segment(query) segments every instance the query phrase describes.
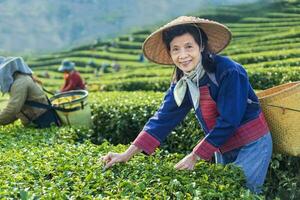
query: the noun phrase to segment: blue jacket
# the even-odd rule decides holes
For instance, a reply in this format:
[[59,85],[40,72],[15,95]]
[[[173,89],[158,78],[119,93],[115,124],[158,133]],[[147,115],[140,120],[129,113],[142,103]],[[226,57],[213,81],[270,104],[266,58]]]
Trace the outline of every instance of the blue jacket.
[[[215,55],[216,71],[212,76],[216,78],[215,82],[211,77],[206,74],[199,82],[200,96],[200,105],[195,111],[198,120],[206,135],[204,139],[194,148],[194,152],[204,159],[209,160],[214,152],[219,150],[228,151],[246,144],[256,139],[269,132],[268,128],[261,112],[257,97],[249,82],[247,74],[244,68],[239,64],[226,57]],[[189,90],[186,94],[182,104],[179,108],[174,99],[173,91],[175,87],[174,82],[170,87],[166,94],[162,104],[153,117],[151,117],[144,127],[143,130],[136,139],[133,144],[141,148],[148,153],[152,153],[157,146],[164,140],[175,126],[179,124],[193,107]]]

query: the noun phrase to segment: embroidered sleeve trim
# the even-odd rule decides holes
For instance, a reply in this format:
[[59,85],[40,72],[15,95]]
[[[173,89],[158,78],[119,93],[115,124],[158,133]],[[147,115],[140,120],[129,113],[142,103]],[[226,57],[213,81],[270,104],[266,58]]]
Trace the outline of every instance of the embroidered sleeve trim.
[[141,149],[148,154],[151,155],[160,144],[160,142],[155,138],[151,135],[145,131],[141,131],[140,133],[134,141],[133,144],[134,145],[139,148]]
[[196,147],[194,147],[193,152],[201,158],[208,161],[211,160],[212,156],[213,156],[214,152],[218,151],[218,148],[215,147],[208,142],[204,139],[205,140],[202,140],[198,143]]

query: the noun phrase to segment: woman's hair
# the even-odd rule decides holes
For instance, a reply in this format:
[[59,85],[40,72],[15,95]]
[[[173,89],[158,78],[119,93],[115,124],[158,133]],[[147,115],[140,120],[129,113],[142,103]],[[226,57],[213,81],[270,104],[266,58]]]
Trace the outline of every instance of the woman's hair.
[[[204,31],[200,30],[202,29],[197,26],[192,24],[184,24],[182,25],[178,25],[174,27],[172,27],[166,30],[162,33],[162,39],[168,50],[170,53],[170,44],[171,42],[175,37],[183,35],[187,33],[191,34],[196,42],[199,46],[199,47],[203,46],[205,48],[204,49],[201,54],[202,54],[202,64],[206,72],[214,72],[216,68],[215,64],[214,63],[214,57],[210,51],[208,49],[208,38]],[[173,82],[177,82],[183,75],[183,71],[181,70],[176,66],[175,65],[174,71],[172,76],[172,80]],[[201,32],[201,36],[200,38],[200,34]]]

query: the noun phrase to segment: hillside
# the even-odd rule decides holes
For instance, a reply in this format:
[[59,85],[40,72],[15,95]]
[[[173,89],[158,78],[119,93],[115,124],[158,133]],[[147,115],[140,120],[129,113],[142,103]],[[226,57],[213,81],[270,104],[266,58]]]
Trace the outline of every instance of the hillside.
[[[212,18],[226,24],[231,30],[233,34],[233,39],[230,45],[222,54],[228,55],[245,66],[249,74],[252,83],[256,89],[263,89],[289,81],[294,81],[299,79],[300,66],[300,41],[299,37],[300,33],[300,8],[299,1],[279,1],[279,2],[263,6],[255,4],[250,4],[247,6],[225,6],[216,10],[207,11],[208,14],[199,16]],[[145,30],[143,31],[135,32],[129,35],[124,35],[109,41],[99,41],[94,44],[88,44],[69,51],[55,53],[34,58],[28,58],[28,63],[34,70],[38,76],[43,77],[43,74],[46,70],[50,72],[51,79],[43,79],[45,86],[55,91],[62,82],[61,74],[57,72],[57,69],[63,59],[67,58],[75,62],[78,70],[82,73],[89,85],[90,90],[134,90],[136,84],[143,85],[148,85],[154,82],[158,87],[153,89],[163,91],[167,87],[172,71],[169,67],[162,67],[152,63],[138,61],[141,50],[142,43],[152,30]],[[118,62],[121,66],[121,71],[117,73],[113,73],[111,66],[112,61]],[[96,77],[94,72],[106,63],[109,67],[105,71],[109,73],[99,72],[101,77]],[[145,87],[137,89],[149,90]]]
[[[14,54],[37,54],[56,51],[80,45],[84,43],[91,42],[99,38],[104,39],[113,38],[119,35],[139,28],[153,25],[153,23],[164,19],[168,19],[181,14],[197,10],[200,8],[204,1],[194,0],[179,1],[177,0],[157,0],[153,1],[141,0],[116,0],[112,1],[108,0],[70,0],[66,1],[54,0],[28,0],[25,2],[21,0],[0,0],[0,28],[1,26],[0,36],[1,44],[0,51],[9,55]],[[152,14],[155,10],[155,15]]]

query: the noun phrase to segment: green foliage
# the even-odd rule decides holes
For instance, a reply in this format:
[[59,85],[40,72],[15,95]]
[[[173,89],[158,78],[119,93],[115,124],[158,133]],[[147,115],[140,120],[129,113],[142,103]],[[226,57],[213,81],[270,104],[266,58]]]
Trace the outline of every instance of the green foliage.
[[300,68],[296,69],[296,67],[294,70],[290,68],[288,69],[282,68],[280,69],[272,68],[267,69],[254,69],[248,72],[249,76],[249,79],[252,85],[255,89],[265,89],[278,85],[289,82],[295,81],[299,81],[300,73]]
[[[43,198],[47,199],[86,198],[134,198],[130,194],[149,199],[158,194],[162,194],[161,198],[168,198],[165,194],[175,188],[178,180],[183,187],[191,183],[182,182],[178,177],[176,181],[160,184],[152,188],[151,181],[144,183],[136,183],[137,178],[144,175],[145,172],[133,173],[133,178],[125,171],[144,169],[145,166],[151,174],[145,174],[146,179],[157,172],[150,170],[160,170],[161,165],[144,165],[137,169],[131,165],[119,166],[110,171],[104,172],[114,176],[102,180],[107,186],[102,191],[98,181],[100,172],[94,156],[84,157],[88,154],[102,149],[87,142],[79,145],[73,141],[82,142],[91,136],[94,143],[101,143],[106,139],[115,144],[122,143],[128,144],[135,138],[147,121],[159,107],[163,94],[152,91],[165,91],[169,87],[172,70],[152,63],[138,63],[138,56],[141,52],[142,42],[152,31],[142,30],[129,35],[120,36],[119,40],[105,41],[98,41],[94,44],[86,45],[67,51],[28,59],[28,63],[38,75],[45,70],[49,69],[52,79],[43,79],[44,85],[56,91],[62,83],[62,75],[57,73],[57,69],[62,59],[67,58],[75,62],[85,79],[96,86],[96,90],[107,90],[130,91],[141,90],[153,92],[103,92],[99,94],[91,95],[89,99],[93,101],[93,111],[94,131],[77,129],[63,129],[43,130],[43,134],[38,131],[16,128],[1,129],[0,144],[8,154],[1,153],[0,165],[4,167],[7,171],[1,171],[0,198],[8,196],[15,199]],[[222,53],[241,63],[247,70],[251,84],[256,89],[265,89],[273,86],[292,81],[299,81],[300,73],[300,28],[300,0],[280,0],[269,3],[262,2],[245,6],[222,6],[216,9],[201,11],[201,16],[216,20],[229,26],[233,34],[233,39],[231,43]],[[265,193],[267,199],[299,199],[300,184],[299,165],[299,158],[278,155],[274,154],[266,182]],[[183,123],[176,128],[162,145],[162,149],[172,152],[190,152],[202,135],[192,111]],[[98,67],[103,63],[110,63],[116,59],[121,66],[121,71],[117,73],[106,73],[94,78],[93,68],[86,67],[92,59]],[[200,199],[247,199],[248,192],[245,197],[239,196],[227,196],[204,189]],[[189,199],[191,194],[196,194],[198,190],[194,188],[192,193],[188,187],[184,189],[178,189],[179,193],[172,193],[171,198]],[[50,152],[49,161],[50,173],[42,171],[48,166],[42,156]],[[63,175],[63,170],[57,172],[53,166],[62,166],[65,161],[68,175]],[[39,188],[44,187],[43,192],[36,192],[33,188]],[[21,155],[27,156],[29,164],[21,160],[26,158]],[[203,172],[197,175],[202,178],[207,173]],[[126,181],[121,182],[121,178],[131,177]],[[119,146],[115,150],[121,150],[126,147]],[[162,188],[162,193],[157,192],[158,187]],[[139,157],[133,163],[145,158]],[[82,159],[88,159],[81,166]],[[236,195],[238,191],[229,191]],[[200,182],[208,182],[200,178]],[[35,157],[32,152],[38,152]],[[171,172],[170,176],[177,177]],[[16,164],[12,163],[16,157]],[[27,175],[31,169],[35,170]],[[225,175],[225,179],[232,178]],[[5,101],[0,101],[1,106]],[[56,172],[55,177],[51,172]],[[19,185],[16,180],[21,180]],[[20,171],[8,171],[14,169]],[[104,193],[96,195],[100,191]],[[40,182],[36,181],[37,176]],[[68,153],[63,153],[62,149]],[[78,168],[79,172],[73,168]],[[86,182],[84,177],[88,177]]]
[[267,180],[265,184],[265,193],[268,198],[266,199],[276,199],[274,198],[295,200],[300,198],[300,157],[294,157],[278,154],[274,154],[271,162],[267,177]]
[[98,41],[97,40],[96,44],[92,44],[82,45],[71,49],[71,51],[86,50],[97,47],[102,46],[108,45],[111,43],[107,41],[104,42]]
[[[212,165],[202,162],[197,165],[195,171],[176,171],[173,166],[185,155],[175,154],[167,154],[162,151],[157,151],[154,156],[149,157],[141,154],[132,159],[126,164],[120,164],[108,170],[103,170],[103,165],[99,159],[109,151],[120,152],[124,151],[127,147],[122,145],[112,146],[106,142],[100,145],[95,145],[87,141],[81,143],[75,142],[79,129],[65,128],[54,128],[40,130],[32,129],[25,129],[18,125],[14,126],[1,127],[0,146],[2,150],[0,154],[0,199],[7,199],[127,199],[131,198],[158,199],[174,198],[185,199],[191,199],[197,197],[201,199],[249,199],[262,198],[251,194],[244,186],[244,178],[241,170],[233,166]],[[82,128],[80,132],[87,132]]]
[[[160,77],[151,77],[151,74],[142,74],[140,75],[132,73],[133,78],[131,78],[129,74],[122,78],[120,77],[115,80],[107,80],[100,82],[95,82],[94,84],[98,85],[97,90],[106,91],[137,91],[141,90],[146,91],[157,91],[164,92],[169,88],[171,79],[170,76],[165,76],[164,74]],[[285,83],[294,81],[298,81],[300,76],[300,67],[286,67],[278,69],[273,67],[265,68],[257,66],[252,68],[251,67],[247,68],[249,79],[251,84],[253,88],[261,90]]]
[[165,91],[169,88],[170,84],[170,78],[161,77],[154,77],[152,78],[138,78],[121,80],[117,81],[113,81],[107,82],[102,85],[100,83],[100,86],[101,90],[106,91],[136,91],[140,90],[149,91]]
[[132,34],[136,36],[139,35],[148,35],[152,33],[152,31],[150,30],[139,30],[141,31],[136,31],[132,33]]
[[[243,184],[242,174],[235,168],[234,173],[227,174],[233,169],[233,166],[228,166],[224,167],[217,165],[212,165],[202,162],[197,165],[194,172],[184,171],[179,172],[174,169],[174,165],[181,159],[183,155],[173,154],[163,156],[163,152],[156,152],[156,156],[152,157],[139,156],[134,160],[129,162],[127,166],[119,166],[114,168],[110,171],[104,172],[109,176],[115,176],[115,179],[110,179],[105,182],[112,186],[109,194],[112,194],[114,198],[129,198],[142,197],[146,199],[191,199],[197,197],[201,199],[254,199],[255,197],[241,187]],[[122,179],[122,183],[118,181]],[[238,181],[241,185],[237,185]],[[135,172],[132,174],[128,172]]]
[[122,143],[127,144],[133,140],[137,135],[142,128],[147,119],[154,114],[155,110],[158,108],[159,104],[162,99],[162,93],[147,92],[149,93],[141,92],[132,92],[128,93],[124,92],[102,92],[98,94],[94,94],[92,98],[93,102],[91,106],[93,111],[92,116],[94,124],[95,136],[94,140],[98,142],[95,143],[101,143],[105,139],[114,144]]
[[[162,101],[163,97],[163,93],[145,92],[101,92],[103,93],[96,94],[91,98],[94,99],[92,106],[93,113],[92,116],[94,124],[94,132],[93,139],[94,143],[101,143],[104,139],[107,140],[113,144],[128,144],[134,140],[150,117],[152,117]],[[182,124],[181,124],[172,132],[168,138],[162,145],[163,148],[171,152],[190,152],[197,143],[199,139],[203,136],[203,131],[202,133],[192,110],[187,116]]]
[[[111,143],[116,144],[120,143],[127,144],[133,141],[143,126],[158,108],[163,96],[163,93],[143,92],[103,92],[94,96],[93,97],[93,119],[95,127],[94,126],[93,142],[100,143],[105,139],[109,140]],[[282,199],[299,199],[300,183],[300,158],[293,157],[274,154],[265,183],[264,194],[269,200],[277,198]],[[191,151],[194,146],[203,135],[198,124],[192,112],[186,117],[183,123],[178,126],[169,136],[166,141],[162,144],[161,148],[170,152],[176,152],[187,153]]]
[[121,54],[136,55],[138,55],[142,53],[142,50],[140,49],[127,49],[121,48],[109,47],[107,50],[107,52],[109,52]]
[[300,50],[297,50],[293,49],[291,50],[278,50],[263,52],[254,53],[252,52],[248,54],[239,54],[235,56],[231,56],[232,58],[233,59],[240,63],[246,64],[253,63],[258,63],[268,61],[278,60],[282,60],[292,58],[299,58],[300,56]]
[[120,48],[131,49],[140,49],[142,48],[141,43],[142,42],[136,42],[122,41],[118,41],[120,42],[116,42],[116,46]]

